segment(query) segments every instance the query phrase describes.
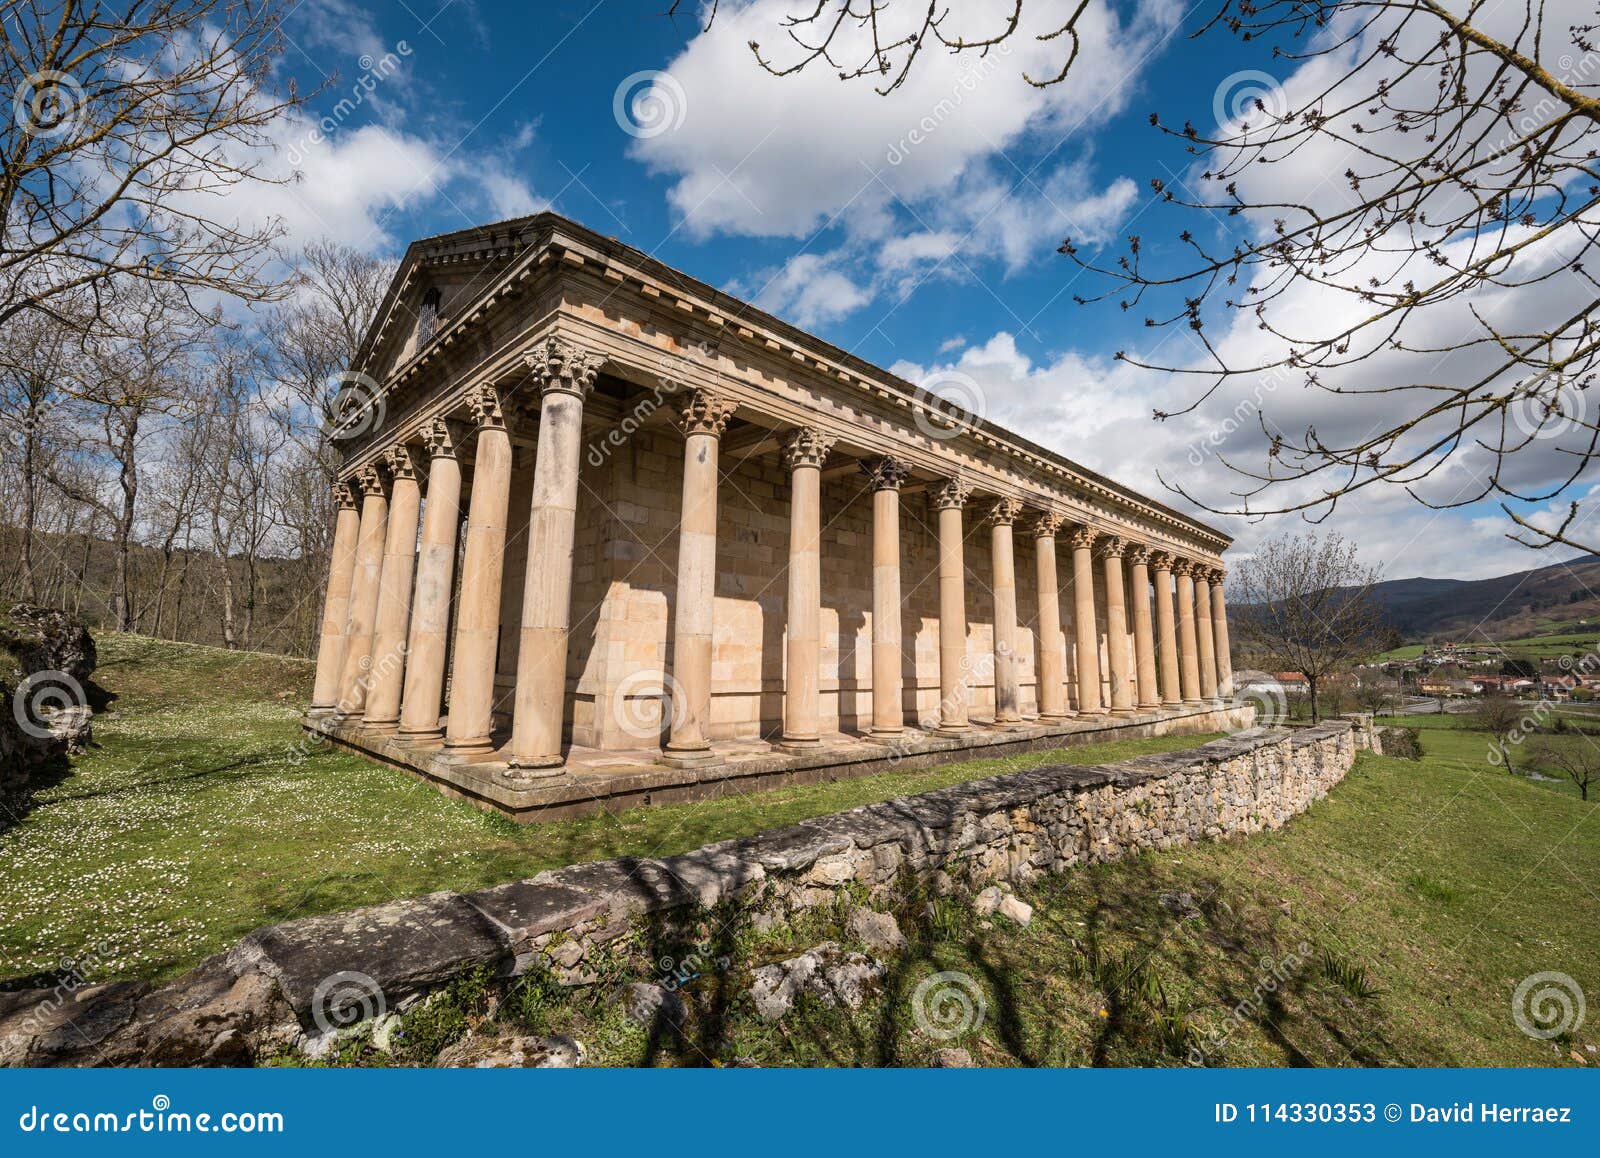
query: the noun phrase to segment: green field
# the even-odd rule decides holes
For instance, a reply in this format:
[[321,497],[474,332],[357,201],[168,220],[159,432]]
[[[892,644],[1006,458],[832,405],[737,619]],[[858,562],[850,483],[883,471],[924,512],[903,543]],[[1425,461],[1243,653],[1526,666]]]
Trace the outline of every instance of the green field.
[[[1505,640],[1483,641],[1472,639],[1461,639],[1454,642],[1492,646],[1503,650],[1507,658],[1526,659],[1554,659],[1566,654],[1575,658],[1600,650],[1600,631],[1588,628]],[[1376,658],[1382,662],[1410,660],[1420,657],[1429,645],[1422,644],[1407,644],[1384,653]]]
[[[754,968],[841,935],[831,910],[763,931],[709,912],[699,935],[727,964],[696,977],[683,990],[690,1014],[681,1035],[651,1039],[621,1013],[616,984],[658,977],[657,961],[695,948],[644,938],[595,985],[560,991],[536,975],[492,1006],[484,978],[467,978],[405,1016],[397,1054],[380,1056],[358,1037],[333,1060],[339,1064],[425,1063],[465,1030],[567,1032],[584,1041],[592,1061],[613,1064],[926,1064],[946,1044],[968,1049],[978,1064],[1139,1065],[1592,1065],[1597,1037],[1592,1023],[1546,1042],[1520,1032],[1510,1006],[1518,982],[1541,971],[1566,973],[1592,995],[1600,991],[1600,806],[1490,765],[1488,739],[1468,716],[1412,717],[1426,752],[1421,762],[1366,755],[1329,797],[1276,833],[1150,854],[1041,880],[1018,891],[1037,911],[1028,928],[977,918],[962,897],[906,897],[896,911],[910,946],[889,957],[884,989],[855,1013],[805,1002],[778,1026],[757,1019],[745,995]],[[866,801],[992,773],[1024,761],[989,762],[524,828],[448,800],[401,773],[331,750],[304,752],[296,722],[310,670],[296,661],[113,636],[103,639],[99,682],[119,698],[96,722],[98,746],[0,836],[0,952],[13,985],[73,958],[95,976],[167,976],[265,922],[445,888],[466,889],[564,863],[628,853],[668,853]],[[940,972],[964,974],[982,1000],[982,1022],[956,1040],[931,1038],[914,1015],[918,985]],[[1195,738],[1072,749],[1025,759],[1097,761],[1196,742]]]
[[94,724],[96,746],[65,780],[40,791],[21,821],[0,834],[0,983],[59,968],[63,960],[87,960],[94,976],[160,978],[182,970],[263,924],[444,889],[469,890],[568,864],[625,855],[665,855],[866,803],[1046,761],[1092,763],[1194,745],[1207,736],[1127,741],[763,793],[526,827],[448,799],[409,775],[330,747],[307,747],[297,721],[310,692],[312,667],[304,661],[126,636],[104,635],[95,680],[118,698]]

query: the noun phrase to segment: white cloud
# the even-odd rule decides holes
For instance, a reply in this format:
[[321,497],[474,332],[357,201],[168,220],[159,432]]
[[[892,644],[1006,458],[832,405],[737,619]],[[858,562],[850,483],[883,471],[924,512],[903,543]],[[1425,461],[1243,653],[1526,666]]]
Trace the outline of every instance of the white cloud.
[[755,304],[802,327],[810,327],[842,317],[870,300],[868,292],[835,267],[833,259],[825,255],[803,254],[791,259],[780,268],[757,275],[760,282],[753,295]]

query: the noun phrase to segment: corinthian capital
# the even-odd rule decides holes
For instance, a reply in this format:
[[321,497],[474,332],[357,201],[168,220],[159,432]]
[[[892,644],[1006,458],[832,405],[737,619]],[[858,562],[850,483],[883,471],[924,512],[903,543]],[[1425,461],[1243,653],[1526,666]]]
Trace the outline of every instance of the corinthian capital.
[[881,457],[875,459],[863,460],[860,464],[861,471],[867,477],[869,489],[874,492],[885,490],[899,490],[909,476],[909,469],[898,460],[888,457]]
[[415,480],[418,476],[420,464],[415,451],[407,444],[397,443],[385,452],[384,461],[392,478],[396,480]]
[[543,393],[567,393],[582,399],[591,391],[603,359],[560,338],[552,335],[539,343],[525,355],[525,362],[536,384]]
[[719,438],[737,407],[734,402],[708,390],[694,390],[688,396],[682,408],[681,429],[685,435],[704,434]]
[[444,418],[434,418],[421,429],[421,437],[431,457],[454,457],[458,451],[463,437],[463,431],[460,423]]
[[337,509],[355,509],[359,506],[356,491],[356,480],[341,480],[335,483],[332,488],[333,502]]
[[1100,559],[1121,559],[1126,551],[1127,541],[1118,535],[1106,535],[1099,540],[1096,546],[1095,553]]
[[820,468],[836,441],[835,437],[831,436],[816,428],[802,427],[792,431],[784,438],[783,455],[785,466],[791,470],[803,467]]
[[1151,552],[1151,565],[1156,572],[1172,572],[1175,565],[1175,556],[1167,551],[1156,550]]
[[1053,537],[1056,535],[1064,521],[1064,516],[1054,511],[1040,511],[1034,513],[1029,529],[1035,538]]
[[970,496],[971,488],[959,478],[949,478],[935,483],[928,491],[929,501],[936,510],[962,509]]
[[1091,527],[1081,525],[1074,528],[1069,537],[1070,546],[1074,549],[1092,549],[1100,534]]
[[1009,526],[1013,524],[1022,510],[1022,503],[1017,499],[1005,497],[1001,497],[992,501],[988,506],[985,512],[985,519],[989,524]]
[[1128,563],[1134,566],[1147,566],[1151,560],[1152,552],[1147,545],[1140,543],[1129,544],[1125,556]]
[[362,468],[358,473],[355,479],[364,494],[368,496],[382,496],[387,493],[388,481],[384,473],[377,465],[373,464]]
[[468,395],[467,406],[474,422],[480,429],[505,429],[505,421],[502,404],[502,395],[498,388],[485,384],[476,388]]

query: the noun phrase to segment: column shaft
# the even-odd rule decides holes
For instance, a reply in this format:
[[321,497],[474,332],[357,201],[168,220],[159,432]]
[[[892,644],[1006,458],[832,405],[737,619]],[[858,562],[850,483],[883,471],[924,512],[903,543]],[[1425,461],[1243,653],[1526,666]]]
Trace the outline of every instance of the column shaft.
[[792,748],[814,748],[820,741],[820,626],[821,614],[820,537],[821,525],[820,508],[821,466],[835,440],[812,427],[794,430],[785,440],[785,461],[791,475],[791,506],[787,611],[783,745]]
[[1129,680],[1133,674],[1129,644],[1123,568],[1124,540],[1113,536],[1102,540],[1101,550],[1106,588],[1107,628],[1107,654],[1112,714],[1131,715],[1133,708],[1133,691]]
[[1069,716],[1064,681],[1064,638],[1061,630],[1055,535],[1062,519],[1051,512],[1039,515],[1034,525],[1039,647],[1037,671],[1038,675],[1038,698],[1040,717],[1047,720]]
[[988,516],[991,526],[991,551],[993,571],[993,643],[995,722],[1002,725],[1020,723],[1020,695],[1016,647],[1017,621],[1013,531],[1013,523],[1022,506],[1015,500],[1002,498],[992,503]]
[[1174,619],[1174,601],[1172,563],[1170,556],[1157,555],[1155,568],[1154,593],[1161,702],[1167,707],[1176,707],[1182,703],[1183,697],[1180,682],[1176,627]]
[[1200,704],[1201,700],[1197,643],[1193,574],[1189,562],[1181,561],[1175,570],[1177,597],[1179,658],[1182,696],[1185,704]]
[[1092,548],[1096,535],[1091,529],[1082,526],[1072,535],[1073,565],[1075,653],[1075,684],[1077,691],[1077,709],[1080,714],[1093,715],[1103,714],[1099,669],[1098,640],[1093,583],[1093,568]]
[[1130,593],[1135,649],[1135,664],[1139,707],[1153,710],[1161,705],[1157,681],[1148,566],[1149,550],[1141,545],[1131,550],[1128,557]]
[[444,419],[435,420],[422,431],[431,456],[416,574],[399,735],[414,742],[442,739],[441,713],[450,606],[456,561],[462,477],[456,453],[460,428]]
[[720,437],[735,405],[709,392],[697,391],[687,401],[683,413],[685,448],[673,645],[673,671],[669,681],[673,702],[671,729],[665,758],[678,762],[703,762],[716,759],[709,742],[716,559],[718,456]]
[[1196,607],[1195,618],[1201,699],[1210,700],[1216,697],[1218,685],[1213,628],[1210,605],[1210,589],[1207,575],[1204,570],[1197,570],[1194,581]]
[[504,556],[513,461],[498,390],[485,386],[474,393],[468,402],[478,427],[451,666],[451,685],[447,716],[446,750],[464,754],[490,751]]
[[[572,576],[584,399],[593,386],[601,360],[553,336],[537,346],[525,360],[542,395],[529,520],[512,736],[507,760],[515,770],[556,769],[563,763],[562,744],[570,623]],[[516,778],[527,780],[526,770]]]
[[1225,574],[1218,569],[1211,574],[1211,605],[1219,694],[1230,697],[1234,694],[1231,650],[1224,594]]
[[891,736],[904,732],[901,609],[901,561],[899,520],[900,488],[908,474],[904,466],[892,459],[885,458],[861,464],[868,477],[873,503],[872,735]]
[[964,526],[962,510],[970,491],[960,480],[950,479],[931,492],[938,519],[938,563],[940,614],[939,637],[940,665],[940,730],[960,732],[969,729],[964,576]]
[[350,592],[355,568],[360,516],[350,484],[341,481],[333,487],[336,515],[328,578],[322,618],[317,664],[310,712],[326,712],[332,710],[338,703],[346,651]]
[[377,606],[370,687],[362,726],[380,732],[394,732],[398,726],[409,628],[421,495],[417,473],[418,463],[410,447],[396,446],[386,455],[392,483],[384,559],[380,576],[380,594]]
[[338,714],[342,717],[360,717],[364,711],[369,684],[369,677],[384,550],[387,536],[388,504],[386,482],[376,467],[370,465],[360,473],[363,498],[349,608],[346,652],[343,666]]

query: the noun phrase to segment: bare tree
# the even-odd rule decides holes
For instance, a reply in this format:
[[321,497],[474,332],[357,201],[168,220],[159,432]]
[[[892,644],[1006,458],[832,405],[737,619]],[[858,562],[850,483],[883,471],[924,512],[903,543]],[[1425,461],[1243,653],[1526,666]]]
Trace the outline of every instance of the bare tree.
[[1370,593],[1378,573],[1359,562],[1355,546],[1336,536],[1300,535],[1270,539],[1233,570],[1229,600],[1238,635],[1245,649],[1266,657],[1276,670],[1299,672],[1305,676],[1313,723],[1320,719],[1319,693],[1330,677],[1380,649],[1387,633],[1378,605]]
[[5,241],[0,253],[0,327],[23,312],[49,312],[65,320],[64,297],[83,292],[97,303],[114,283],[133,280],[260,300],[274,293],[260,271],[280,226],[240,224],[226,208],[225,194],[243,183],[265,179],[259,163],[270,154],[269,127],[302,99],[291,85],[277,93],[274,76],[282,48],[277,0],[133,0],[113,7],[81,0],[6,0],[0,15],[0,92],[14,95],[14,115],[0,122],[0,207]]
[[1559,771],[1577,787],[1582,800],[1587,801],[1590,788],[1600,783],[1600,746],[1586,736],[1582,736],[1575,740],[1564,744],[1548,743],[1541,746],[1536,757],[1539,763]]
[[[1207,510],[1254,515],[1297,512],[1316,522],[1363,489],[1398,486],[1427,507],[1449,508],[1497,497],[1521,544],[1600,550],[1600,536],[1584,514],[1581,481],[1596,456],[1600,417],[1591,389],[1600,352],[1600,283],[1588,269],[1600,221],[1600,190],[1594,160],[1600,141],[1600,38],[1594,12],[1537,0],[1514,6],[1444,4],[1441,0],[1220,0],[1189,29],[1194,36],[1235,36],[1264,68],[1297,70],[1289,87],[1265,83],[1232,106],[1150,119],[1155,132],[1175,144],[1178,168],[1153,177],[1155,244],[1133,235],[1123,253],[1107,260],[1065,238],[1059,251],[1109,282],[1079,302],[1113,301],[1187,337],[1156,357],[1120,351],[1128,363],[1195,382],[1188,404],[1157,419],[1191,412],[1213,399],[1231,407],[1230,391],[1284,386],[1281,424],[1272,405],[1256,405],[1261,447],[1222,460],[1242,482],[1229,500],[1213,501],[1170,479],[1166,483]],[[925,49],[983,53],[1018,35],[1062,42],[1062,69],[1034,84],[1064,80],[1076,58],[1084,5],[1067,4],[1036,31],[1025,26],[1022,0],[981,12],[958,5],[894,6],[884,0],[798,0],[777,26],[791,42],[784,60],[750,45],[759,65],[782,76],[817,66],[894,91]],[[1296,411],[1308,391],[1337,403],[1311,425]],[[1556,525],[1535,523],[1526,505],[1567,500]],[[1217,221],[1229,226],[1222,239],[1207,241]]]

